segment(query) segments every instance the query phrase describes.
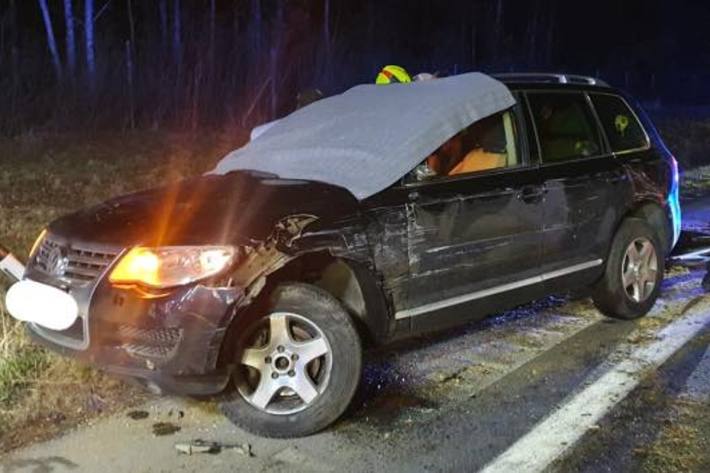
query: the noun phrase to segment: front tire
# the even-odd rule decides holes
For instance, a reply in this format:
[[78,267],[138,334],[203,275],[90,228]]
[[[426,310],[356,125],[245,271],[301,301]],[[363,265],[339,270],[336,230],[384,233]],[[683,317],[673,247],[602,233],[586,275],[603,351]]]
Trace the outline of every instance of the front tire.
[[656,232],[644,219],[628,218],[622,224],[614,237],[606,264],[604,275],[594,288],[592,297],[595,305],[602,313],[610,317],[626,320],[632,320],[646,315],[654,305],[659,293],[663,277],[664,261],[663,250]]
[[362,365],[362,351],[360,339],[351,318],[336,298],[322,289],[308,284],[289,283],[280,285],[271,294],[263,313],[246,321],[239,333],[236,352],[233,389],[220,406],[224,414],[236,425],[250,432],[267,437],[286,438],[310,435],[327,427],[339,418],[351,402],[360,380]]

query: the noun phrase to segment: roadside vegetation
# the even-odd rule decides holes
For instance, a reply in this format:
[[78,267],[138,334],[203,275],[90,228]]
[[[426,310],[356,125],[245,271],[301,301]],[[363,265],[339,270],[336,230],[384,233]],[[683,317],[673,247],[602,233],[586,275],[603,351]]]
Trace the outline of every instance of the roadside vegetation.
[[[160,185],[209,170],[220,157],[244,140],[244,134],[236,130],[230,133],[206,135],[187,135],[163,133],[106,134],[89,136],[64,134],[60,135],[27,134],[15,139],[0,139],[0,243],[24,260],[35,238],[46,224],[62,214],[102,201],[110,197]],[[9,281],[0,275],[0,453],[35,437],[42,437],[97,413],[105,412],[138,396],[140,392],[84,366],[60,358],[29,342],[22,326],[9,317],[3,305],[4,297]]]
[[[164,132],[148,132],[121,134],[51,134],[29,133],[10,139],[0,138],[0,243],[24,260],[35,238],[48,222],[66,213],[120,194],[161,185],[210,170],[219,158],[245,141],[246,135],[242,129],[209,134],[179,134]],[[3,305],[5,291],[9,282],[0,275],[0,453],[37,438],[44,438],[88,418],[142,400],[142,392],[82,365],[56,356],[29,342],[21,325],[14,322],[5,312]],[[685,169],[684,192],[710,191],[710,168],[689,169],[710,151],[710,144],[705,136],[710,136],[710,121],[660,120],[661,132]]]

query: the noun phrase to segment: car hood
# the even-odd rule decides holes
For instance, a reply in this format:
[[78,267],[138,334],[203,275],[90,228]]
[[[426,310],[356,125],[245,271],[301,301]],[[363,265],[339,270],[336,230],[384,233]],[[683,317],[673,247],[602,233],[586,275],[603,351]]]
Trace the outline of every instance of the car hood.
[[250,172],[234,172],[221,176],[204,176],[183,181],[173,185],[119,197],[58,219],[50,225],[49,231],[70,241],[121,246],[142,245],[151,246],[221,244],[242,244],[266,239],[280,220],[293,215],[312,215],[322,222],[334,221],[357,213],[358,202],[350,192],[337,186],[310,181],[279,179],[272,175]]

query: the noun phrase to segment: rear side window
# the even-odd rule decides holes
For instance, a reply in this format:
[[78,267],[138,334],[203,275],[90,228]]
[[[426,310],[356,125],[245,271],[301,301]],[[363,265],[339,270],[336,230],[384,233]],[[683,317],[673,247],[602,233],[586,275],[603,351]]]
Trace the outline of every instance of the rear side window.
[[591,97],[596,110],[613,152],[620,152],[641,149],[647,147],[649,143],[645,133],[635,114],[633,113],[624,100],[616,96],[604,94],[593,94]]
[[543,163],[549,163],[560,162],[590,157],[601,154],[602,150],[600,135],[596,120],[585,96],[581,93],[552,93],[530,92],[528,97],[540,144]]

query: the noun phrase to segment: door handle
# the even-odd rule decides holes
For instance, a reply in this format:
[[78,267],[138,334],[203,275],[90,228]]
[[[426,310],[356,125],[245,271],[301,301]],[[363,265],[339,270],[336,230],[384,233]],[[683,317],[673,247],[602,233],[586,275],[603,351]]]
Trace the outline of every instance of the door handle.
[[547,192],[547,190],[545,187],[537,186],[527,186],[522,188],[522,190],[517,194],[518,199],[525,203],[529,204],[539,202],[542,198]]

